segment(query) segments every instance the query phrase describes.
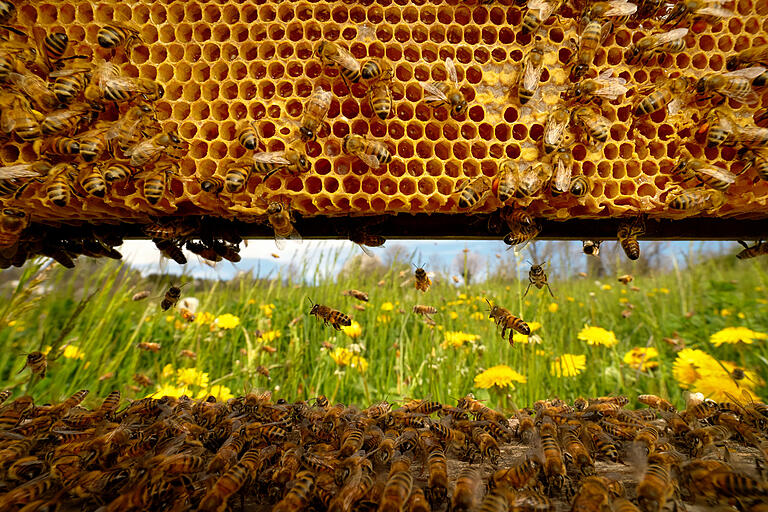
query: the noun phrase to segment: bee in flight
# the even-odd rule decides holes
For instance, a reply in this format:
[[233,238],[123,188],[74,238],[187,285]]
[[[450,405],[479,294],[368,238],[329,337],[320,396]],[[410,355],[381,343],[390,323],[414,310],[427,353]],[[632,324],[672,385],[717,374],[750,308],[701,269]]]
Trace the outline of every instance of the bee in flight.
[[529,278],[529,283],[523,295],[524,298],[530,289],[531,285],[535,286],[538,290],[546,286],[550,294],[554,299],[554,296],[548,283],[547,275],[543,267],[544,263],[536,265],[534,264],[531,265],[528,276]]
[[319,42],[315,50],[316,55],[324,65],[332,67],[338,67],[342,78],[348,89],[350,88],[350,82],[355,83],[359,82],[361,75],[361,65],[346,49],[335,43],[322,40]]
[[304,112],[299,130],[302,141],[316,140],[317,134],[321,127],[330,107],[331,101],[334,95],[329,91],[327,91],[321,87],[316,87],[308,99],[304,107]]
[[351,290],[345,290],[340,293],[345,296],[350,296],[358,300],[365,302],[369,302],[369,297],[367,293],[359,290],[349,289]]
[[601,242],[603,241],[599,240],[582,240],[583,248],[583,253],[587,255],[595,256],[595,257],[599,256]]
[[279,202],[270,202],[267,208],[267,219],[275,234],[275,242],[277,247],[281,250],[285,248],[285,244],[284,240],[289,239],[295,240],[301,242],[302,238],[294,227],[291,213],[288,207]]
[[423,292],[427,292],[432,283],[426,271],[423,267],[417,267],[414,273],[414,287],[418,290]]
[[323,321],[325,326],[329,324],[336,330],[341,330],[342,326],[351,326],[351,318],[345,314],[328,306],[313,303],[310,298],[309,300],[312,306],[309,314],[315,316]]
[[353,154],[362,160],[365,164],[374,169],[378,169],[381,165],[390,163],[392,160],[392,156],[385,143],[358,135],[351,134],[347,134],[342,141],[342,149],[345,154]]
[[762,255],[768,255],[768,242],[764,242],[760,241],[753,246],[750,247],[746,242],[742,241],[738,241],[739,244],[745,248],[741,251],[735,256],[739,259],[748,259],[756,257]]
[[179,299],[181,294],[181,286],[171,285],[166,292],[162,301],[161,300],[160,306],[163,311],[166,311],[175,306]]
[[47,357],[45,353],[39,351],[35,351],[27,354],[25,364],[18,373],[22,373],[29,366],[32,375],[39,375],[41,379],[45,377],[47,369]]
[[467,110],[467,102],[461,90],[460,92],[457,72],[452,59],[449,56],[445,61],[445,65],[448,76],[448,82],[421,83],[426,94],[425,99],[428,106],[435,108],[445,105],[449,106],[453,115],[461,115]]
[[496,325],[502,327],[501,335],[502,339],[504,338],[507,330],[510,330],[508,340],[511,346],[514,344],[513,333],[516,331],[524,335],[529,335],[531,331],[527,323],[515,316],[508,310],[492,303],[486,298],[486,301],[489,305],[490,311],[488,317],[494,319]]

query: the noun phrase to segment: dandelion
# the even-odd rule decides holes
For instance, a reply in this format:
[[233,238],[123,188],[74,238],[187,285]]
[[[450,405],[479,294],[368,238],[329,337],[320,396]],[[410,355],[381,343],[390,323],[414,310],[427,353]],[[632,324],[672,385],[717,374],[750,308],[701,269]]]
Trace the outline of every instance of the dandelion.
[[349,364],[350,368],[355,368],[361,373],[365,373],[369,365],[367,361],[364,357],[355,355],[351,358]]
[[710,342],[717,347],[721,346],[723,344],[734,344],[739,343],[752,344],[756,340],[761,340],[768,339],[768,334],[751,330],[745,327],[728,327],[713,334],[710,338]]
[[718,361],[702,350],[694,349],[683,349],[678,353],[673,365],[672,373],[679,386],[684,389],[688,389],[691,385],[701,377],[701,371],[705,372],[719,368]]
[[566,299],[569,302],[574,302],[575,300],[575,298],[571,296],[567,296]]
[[393,303],[389,302],[383,302],[380,308],[383,311],[391,311],[395,308],[394,307]]
[[613,287],[609,284],[603,284],[601,287],[602,290],[607,291],[611,290],[612,288]]
[[583,354],[578,355],[574,354],[563,354],[560,356],[555,358],[550,367],[550,374],[559,378],[562,377],[571,377],[579,375],[581,371],[586,369],[586,356]]
[[201,390],[195,398],[204,399],[211,395],[215,397],[217,401],[224,402],[234,397],[234,396],[231,392],[230,388],[222,385],[214,385],[208,390]]
[[448,316],[453,320],[457,319],[459,315],[455,312],[451,311],[452,312],[448,312]]
[[669,294],[670,292],[670,290],[664,287],[658,289],[659,292],[665,294]]
[[360,337],[362,333],[362,329],[360,324],[356,321],[352,321],[351,325],[347,326],[342,326],[341,328],[342,332],[348,336],[353,339]]
[[629,301],[629,299],[625,297],[621,297],[618,302],[621,304],[627,304]]
[[65,345],[62,355],[64,358],[71,359],[84,359],[85,353],[80,350],[77,346],[71,345]]
[[515,371],[506,365],[499,365],[487,369],[476,376],[474,380],[475,386],[479,388],[487,389],[495,386],[501,388],[505,388],[515,389],[514,382],[526,384],[527,380],[525,376]]
[[737,312],[737,317],[742,320],[746,318],[746,316],[743,312],[739,312],[738,314]]
[[353,356],[351,351],[343,347],[338,347],[329,353],[329,354],[333,361],[339,366],[347,366]]
[[194,323],[198,325],[207,325],[213,322],[215,317],[209,312],[201,312],[195,316]]
[[161,373],[161,377],[166,378],[170,377],[170,376],[174,375],[175,371],[172,364],[169,363],[164,366]]
[[485,318],[485,314],[481,312],[478,311],[471,314],[470,317],[473,320],[481,320]]
[[229,313],[226,313],[215,318],[214,324],[222,329],[231,329],[237,327],[240,323],[240,319],[236,316]]
[[467,300],[468,296],[464,293],[460,293],[458,296],[459,299],[462,300]]
[[558,303],[553,302],[548,305],[548,311],[551,313],[555,313],[558,311],[559,307]]
[[266,332],[257,331],[258,335],[255,341],[262,343],[267,343],[271,342],[275,340],[281,336],[281,331],[277,330],[264,331]]
[[542,324],[540,322],[536,321],[532,321],[528,323],[530,331],[533,332],[534,332],[541,328],[542,326]]
[[578,333],[578,339],[586,342],[590,345],[599,345],[609,347],[616,345],[618,342],[613,332],[599,327],[586,326]]
[[654,347],[635,347],[629,351],[624,355],[623,362],[627,364],[630,368],[644,372],[651,369],[658,367],[658,361],[651,361],[651,359],[658,357],[658,350]]
[[166,383],[161,386],[159,386],[155,392],[147,396],[147,398],[161,398],[165,396],[176,398],[189,394],[189,390],[185,387],[179,387],[171,385]]
[[513,343],[519,343],[526,344],[530,343],[535,344],[541,344],[542,340],[540,336],[534,334],[530,336],[515,332],[513,335]]
[[197,386],[203,388],[207,388],[209,379],[208,373],[201,372],[194,368],[185,368],[176,370],[177,377],[176,380],[178,385],[193,386]]
[[272,318],[272,315],[275,308],[275,304],[269,303],[271,304],[263,304],[259,305],[259,308],[263,316],[267,317],[268,318]]
[[465,343],[472,342],[480,338],[479,336],[474,334],[470,334],[458,331],[446,331],[444,334],[443,348],[450,347],[456,348],[460,347]]
[[741,383],[737,383],[732,377],[725,372],[722,372],[718,375],[714,374],[703,377],[697,380],[693,385],[694,391],[701,393],[706,397],[719,402],[728,401],[733,397],[740,396],[744,394],[748,395],[752,400],[757,398],[753,391]]
[[391,317],[388,315],[377,315],[376,322],[379,323],[388,323],[391,321]]
[[173,323],[176,319],[175,315],[166,315],[165,317],[165,321],[168,323]]

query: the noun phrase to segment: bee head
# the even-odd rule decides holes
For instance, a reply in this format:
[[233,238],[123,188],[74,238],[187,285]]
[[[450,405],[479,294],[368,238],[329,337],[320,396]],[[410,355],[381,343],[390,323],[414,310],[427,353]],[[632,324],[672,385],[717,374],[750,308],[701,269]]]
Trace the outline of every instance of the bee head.
[[314,140],[316,139],[316,135],[313,130],[310,129],[306,127],[302,126],[299,130],[300,131],[301,139],[305,142],[309,140]]
[[467,107],[467,102],[462,97],[461,101],[458,102],[453,106],[452,111],[454,115],[460,115],[464,113]]
[[705,76],[701,78],[697,81],[696,88],[698,94],[704,94],[706,91],[707,87],[708,75],[705,75]]
[[205,180],[201,182],[201,189],[206,192],[210,192],[215,188],[215,184],[210,180]]

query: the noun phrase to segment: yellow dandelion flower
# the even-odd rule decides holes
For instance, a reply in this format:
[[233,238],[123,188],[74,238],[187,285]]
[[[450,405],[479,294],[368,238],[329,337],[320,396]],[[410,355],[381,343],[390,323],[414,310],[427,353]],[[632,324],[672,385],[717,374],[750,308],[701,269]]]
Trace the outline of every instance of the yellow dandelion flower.
[[388,315],[377,315],[376,322],[379,323],[387,323],[391,321],[391,317]]
[[447,313],[451,320],[452,319],[454,320],[458,318],[459,315],[455,312],[452,311]]
[[355,368],[361,373],[365,373],[369,365],[368,361],[362,356],[355,355],[350,358],[349,365],[351,368]]
[[535,350],[534,354],[538,356],[548,357],[551,356],[551,353],[552,352],[539,349]]
[[751,330],[745,327],[728,327],[711,335],[710,342],[717,347],[723,344],[734,344],[739,343],[752,344],[756,340],[763,340],[768,339],[768,334]]
[[281,336],[281,331],[277,330],[269,330],[271,331],[260,332],[260,333],[256,340],[257,342],[266,343],[272,342]]
[[612,289],[612,286],[609,284],[603,284],[601,287],[602,290],[608,291]]
[[42,350],[42,352],[46,355],[48,355],[50,352],[52,348],[51,346],[47,345]]
[[171,385],[166,383],[158,387],[155,392],[147,396],[147,398],[161,398],[165,396],[176,398],[186,395],[190,394],[189,389],[185,387],[179,387]]
[[248,305],[252,305],[256,303],[256,300],[254,299],[249,299],[247,302]]
[[542,327],[542,325],[540,322],[536,321],[532,321],[528,323],[531,333],[536,331]]
[[618,302],[621,304],[627,304],[629,301],[629,299],[625,297],[621,297]]
[[768,303],[768,299],[765,299],[760,298],[756,299],[756,302],[763,305],[767,305]]
[[164,366],[162,370],[161,375],[163,378],[167,378],[175,374],[175,371],[172,364],[169,363]]
[[644,372],[651,369],[658,367],[658,362],[650,360],[657,357],[658,357],[658,350],[653,347],[635,347],[629,351],[624,355],[623,362],[627,364],[630,368]]
[[620,291],[620,294],[624,295],[628,293],[627,292],[626,289],[622,288]]
[[198,399],[204,399],[211,395],[215,397],[219,402],[224,402],[234,397],[231,391],[228,387],[221,385],[214,385],[209,389],[205,389],[200,391],[196,397]]
[[271,318],[274,310],[275,309],[275,305],[271,303],[269,304],[261,304],[260,303],[259,308],[263,316],[268,317],[266,318]]
[[515,371],[506,365],[499,365],[487,369],[476,376],[474,380],[475,386],[479,388],[487,389],[495,386],[501,388],[506,388],[515,389],[514,382],[521,383],[527,383],[527,377]]
[[578,339],[586,342],[590,345],[596,345],[610,347],[616,345],[618,342],[613,332],[602,328],[584,325],[586,326],[578,333]]
[[525,300],[524,303],[525,306],[530,306],[531,303],[530,300]]
[[540,336],[534,334],[530,335],[530,336],[515,332],[513,335],[513,343],[517,343],[528,344],[528,343],[535,344],[541,344],[542,341]]
[[738,383],[729,375],[722,371],[719,375],[714,374],[705,376],[695,381],[692,388],[696,392],[701,393],[706,397],[719,402],[722,402],[731,400],[728,395],[736,397],[741,397],[743,393],[748,394],[752,400],[757,398],[752,389],[745,386],[742,381]]
[[485,314],[483,312],[479,312],[479,311],[471,314],[470,317],[473,320],[481,320],[485,318]]
[[548,305],[548,311],[551,313],[555,313],[558,311],[559,307],[558,303],[553,302]]
[[333,351],[329,352],[329,355],[338,366],[347,366],[350,362],[354,354],[349,350],[343,347],[336,347]]
[[737,317],[742,320],[746,318],[746,316],[743,312],[739,312],[738,314],[737,312]]
[[348,336],[353,339],[360,337],[362,333],[362,329],[360,324],[356,321],[352,321],[351,325],[347,326],[342,326],[341,328],[342,332]]
[[62,355],[64,358],[71,359],[84,359],[85,353],[80,350],[77,346],[67,344],[64,348]]
[[446,331],[444,334],[443,348],[450,347],[456,348],[460,347],[465,343],[474,341],[480,338],[479,336],[474,334],[470,334],[458,331]]
[[566,299],[569,302],[574,302],[575,300],[575,298],[571,296],[567,296]]
[[665,294],[669,294],[670,292],[670,290],[664,287],[658,289],[659,292]]
[[550,374],[559,378],[562,377],[571,377],[579,375],[582,371],[586,369],[586,355],[582,354],[562,354],[551,363],[550,370]]
[[240,319],[236,316],[229,313],[226,313],[215,318],[215,325],[222,329],[231,329],[237,327],[240,323]]
[[678,353],[673,365],[672,373],[679,386],[684,389],[688,389],[693,383],[701,377],[702,371],[714,370],[719,367],[718,361],[702,350],[694,349],[683,349]]
[[178,385],[191,386],[197,386],[205,389],[208,385],[209,379],[208,373],[201,372],[194,368],[185,368],[176,370],[177,377],[176,380]]
[[166,315],[165,317],[165,321],[168,323],[173,323],[176,319],[175,315]]
[[196,314],[195,318],[194,323],[198,325],[207,325],[213,322],[215,317],[211,313],[207,312],[200,312],[202,313]]
[[724,317],[729,316],[731,315],[731,311],[728,309],[724,308],[720,310],[719,314]]
[[389,302],[383,302],[380,308],[383,311],[391,311],[395,308],[394,307],[393,303]]
[[458,296],[458,298],[462,300],[465,300],[469,297],[464,293],[460,293]]

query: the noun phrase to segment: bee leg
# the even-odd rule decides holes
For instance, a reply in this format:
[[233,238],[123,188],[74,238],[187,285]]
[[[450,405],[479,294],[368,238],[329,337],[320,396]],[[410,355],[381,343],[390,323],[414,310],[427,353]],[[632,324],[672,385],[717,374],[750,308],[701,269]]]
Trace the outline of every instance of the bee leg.
[[545,283],[547,288],[549,292],[552,297],[552,298],[556,298],[555,297],[548,283]]
[[739,240],[739,241],[736,242],[738,243],[744,247],[746,249],[750,248],[749,247],[749,245],[744,241]]
[[528,288],[527,286],[526,290],[523,295],[523,297],[524,299],[527,294],[529,290],[532,283],[532,282],[529,281]]

